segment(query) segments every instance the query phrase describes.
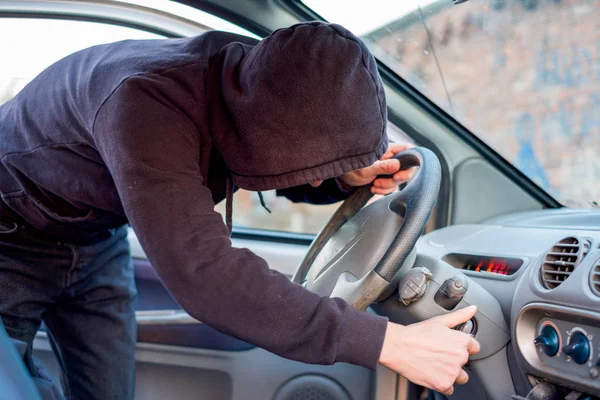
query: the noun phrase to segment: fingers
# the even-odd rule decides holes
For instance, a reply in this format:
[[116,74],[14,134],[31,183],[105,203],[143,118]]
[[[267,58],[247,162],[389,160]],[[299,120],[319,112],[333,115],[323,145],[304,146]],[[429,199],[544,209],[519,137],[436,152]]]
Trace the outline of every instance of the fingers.
[[479,353],[480,349],[481,349],[480,344],[478,341],[473,338],[470,338],[470,340],[467,345],[467,350],[470,355],[473,355]]
[[470,306],[441,316],[435,317],[437,321],[451,329],[456,326],[469,320],[476,314],[477,310],[476,306]]
[[412,178],[413,172],[412,170],[398,171],[400,167],[398,160],[377,161],[371,168],[373,168],[373,173],[377,175],[391,175],[391,178],[379,178],[374,180],[371,190],[372,193],[380,195],[386,195],[395,191],[400,184],[405,182]]
[[452,395],[454,391],[454,387],[452,385],[450,388],[442,392],[442,394],[447,395],[445,396],[449,396]]
[[389,194],[395,191],[395,187],[394,189],[384,189],[373,187],[371,187],[370,192],[375,195],[379,195],[384,196]]
[[[462,368],[461,368],[459,373],[455,380],[455,384],[463,385],[467,383],[469,380],[469,376],[467,372]],[[440,390],[440,392],[447,396],[452,395],[454,392],[454,387],[453,385],[449,387],[450,388]]]
[[381,160],[385,160],[390,158],[394,156],[394,155],[407,149],[415,147],[414,145],[407,143],[390,143],[388,148],[387,150],[382,157]]
[[459,375],[456,380],[456,384],[458,384],[463,385],[467,383],[469,379],[469,376],[467,372],[463,369],[461,369],[461,371]]
[[[469,380],[469,376],[467,372],[463,369],[461,368],[459,373],[455,381],[455,384],[463,385],[467,383]],[[441,393],[447,396],[453,395],[454,391],[454,387],[453,385],[448,388],[444,390],[441,390]]]
[[373,171],[375,175],[391,175],[397,172],[400,168],[400,163],[397,159],[388,160],[378,161],[373,164]]
[[396,181],[392,179],[379,178],[374,181],[371,190],[372,193],[382,195],[386,195],[391,193],[398,189],[398,185],[403,182]]
[[377,188],[384,189],[395,189],[401,182],[394,180],[395,179],[378,178],[373,182],[373,186]]
[[410,170],[405,170],[396,172],[393,176],[393,179],[401,183],[406,182],[412,178],[414,174],[414,169],[408,169]]

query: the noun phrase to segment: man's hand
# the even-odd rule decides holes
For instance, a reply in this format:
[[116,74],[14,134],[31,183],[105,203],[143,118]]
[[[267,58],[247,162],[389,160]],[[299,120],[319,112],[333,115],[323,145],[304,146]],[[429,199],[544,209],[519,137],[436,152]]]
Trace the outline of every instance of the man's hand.
[[[352,187],[365,185],[373,182],[371,192],[375,194],[384,195],[391,193],[402,183],[408,181],[412,176],[412,170],[399,171],[400,167],[399,161],[391,158],[398,153],[414,146],[410,144],[391,143],[386,152],[379,161],[368,167],[353,171],[347,173],[338,178],[345,184]],[[376,179],[378,175],[393,175],[392,178],[382,178]]]
[[454,390],[453,384],[465,384],[468,380],[468,374],[461,368],[467,363],[469,355],[478,353],[480,349],[479,343],[471,336],[461,332],[450,329],[470,319],[476,314],[476,307],[472,306],[460,310],[424,321],[420,323],[406,326],[389,323],[387,330],[379,363],[402,375],[414,383],[451,396]]

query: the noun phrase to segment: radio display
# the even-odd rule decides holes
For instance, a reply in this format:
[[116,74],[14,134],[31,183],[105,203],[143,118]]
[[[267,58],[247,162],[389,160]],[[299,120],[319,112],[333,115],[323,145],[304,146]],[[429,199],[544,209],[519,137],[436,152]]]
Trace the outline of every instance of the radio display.
[[523,264],[523,260],[516,258],[494,257],[452,253],[444,256],[442,259],[456,268],[476,272],[484,272],[501,275],[508,276],[512,275],[518,271]]

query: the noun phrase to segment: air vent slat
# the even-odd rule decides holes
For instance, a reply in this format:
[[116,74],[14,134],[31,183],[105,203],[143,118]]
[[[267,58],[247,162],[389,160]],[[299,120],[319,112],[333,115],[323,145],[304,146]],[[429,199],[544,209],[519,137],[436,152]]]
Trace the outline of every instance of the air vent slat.
[[584,240],[574,237],[567,237],[554,245],[546,254],[540,272],[540,277],[543,284],[547,289],[554,289],[567,279],[584,258],[590,247],[590,241]]
[[550,261],[546,260],[544,264],[545,265],[549,265],[568,266],[573,266],[577,263],[576,262],[558,261]]
[[544,269],[543,272],[544,273],[555,275],[562,275],[569,276],[571,273],[571,271],[566,271],[550,270]]
[[577,253],[567,252],[550,252],[546,254],[548,255],[546,256],[552,256],[560,258],[566,257],[564,258],[570,258],[577,255],[575,254]]
[[590,285],[592,289],[593,292],[598,296],[600,296],[600,259],[598,259],[595,263],[590,276]]
[[552,284],[556,284],[556,286],[557,286],[563,282],[565,281],[563,280],[559,280],[545,279],[544,282]]

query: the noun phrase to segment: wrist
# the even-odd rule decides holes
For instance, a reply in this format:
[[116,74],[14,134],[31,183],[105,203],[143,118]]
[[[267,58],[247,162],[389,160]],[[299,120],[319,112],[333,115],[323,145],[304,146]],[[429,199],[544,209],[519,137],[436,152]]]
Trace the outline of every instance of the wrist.
[[398,355],[402,353],[401,348],[402,348],[403,336],[406,334],[404,326],[390,322],[388,322],[381,353],[380,354],[379,364],[386,366],[393,364],[397,364],[398,360],[402,358]]

